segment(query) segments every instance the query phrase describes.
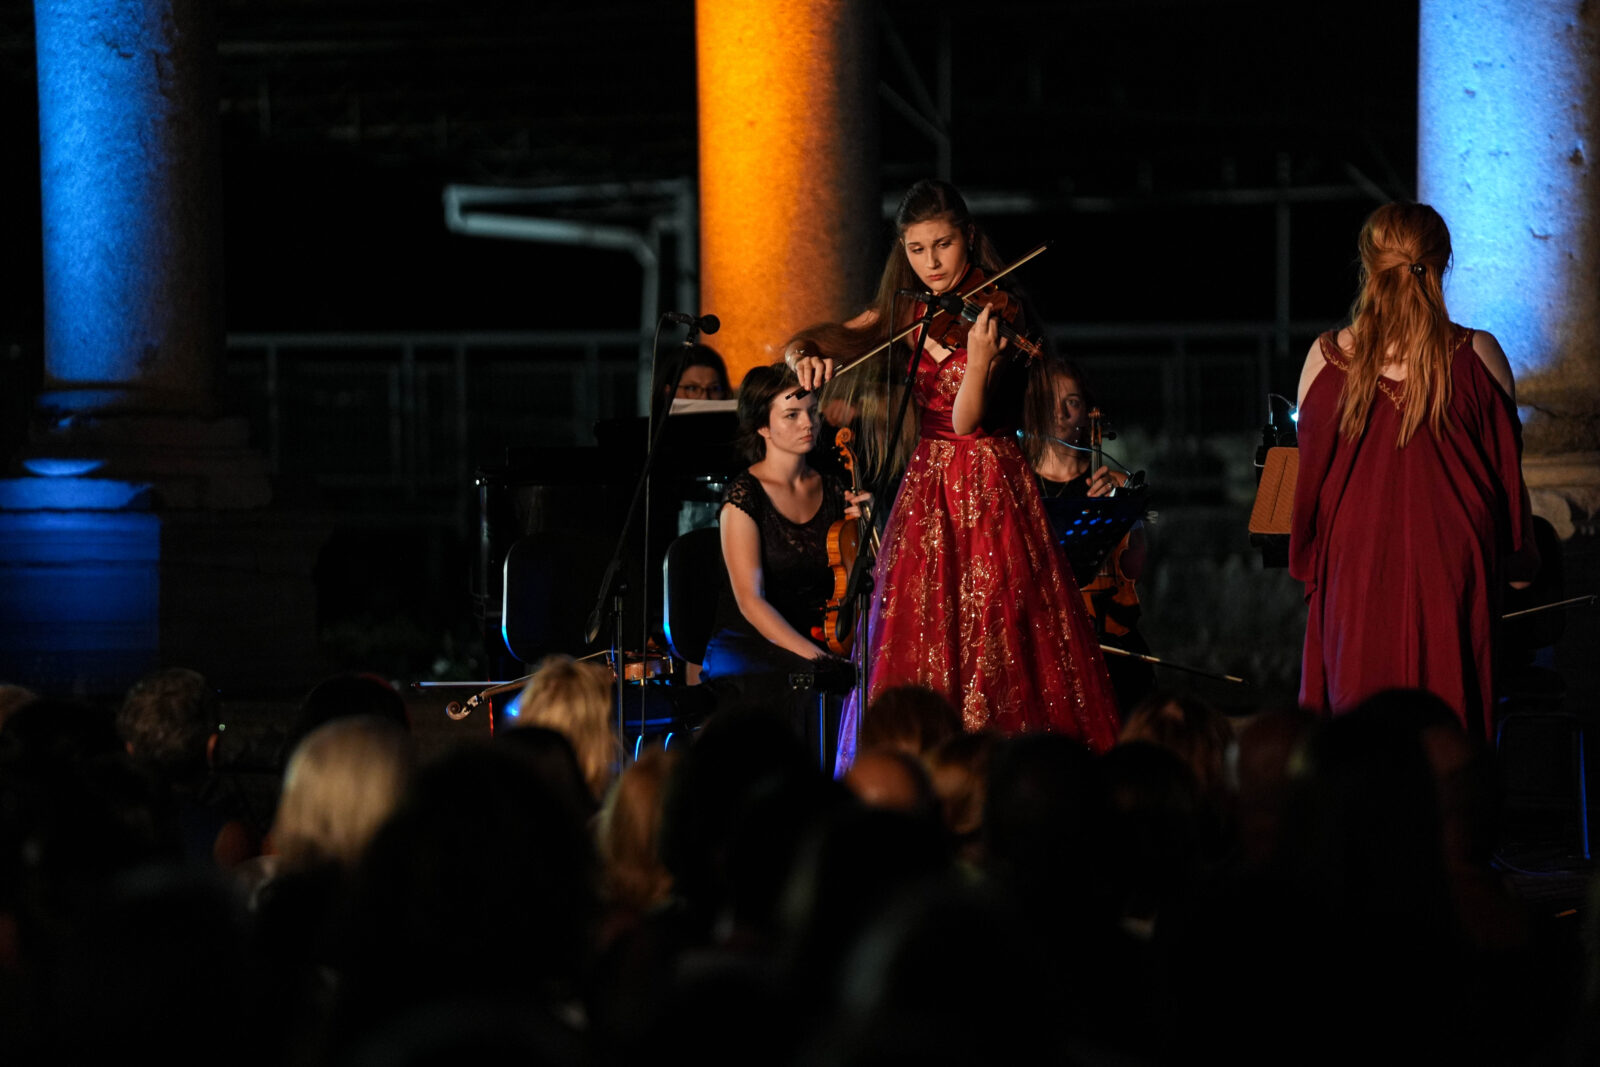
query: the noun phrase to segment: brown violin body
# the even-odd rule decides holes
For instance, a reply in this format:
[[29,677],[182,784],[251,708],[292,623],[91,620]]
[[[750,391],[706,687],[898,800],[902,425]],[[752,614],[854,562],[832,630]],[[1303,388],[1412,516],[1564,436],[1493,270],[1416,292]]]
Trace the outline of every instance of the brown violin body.
[[1091,580],[1080,587],[1086,608],[1095,620],[1101,633],[1110,636],[1123,636],[1131,631],[1139,609],[1139,600],[1134,580],[1125,576],[1121,569],[1121,557],[1129,545],[1131,534],[1124,537],[1114,550],[1108,554],[1098,574]]
[[824,606],[822,626],[813,629],[813,636],[822,642],[829,651],[842,656],[849,654],[854,640],[854,609],[847,596],[848,581],[859,551],[860,538],[858,519],[843,519],[831,524],[827,537],[828,558],[834,581],[833,592]]
[[[854,569],[859,551],[863,524],[870,526],[870,514],[862,504],[860,518],[845,518],[832,523],[827,534],[828,559],[834,581],[833,591],[823,608],[823,624],[812,629],[812,636],[836,655],[847,656],[852,648],[855,632],[855,609],[848,595],[849,579]],[[842,464],[851,477],[852,492],[859,492],[855,458],[849,445],[853,438],[853,432],[847,427],[838,429],[835,441]]]
[[[1122,556],[1129,546],[1132,533],[1124,537],[1103,561],[1098,574],[1080,587],[1086,609],[1096,621],[1099,631],[1106,636],[1122,636],[1130,633],[1139,613],[1139,601],[1134,580],[1123,573],[1121,566]],[[1090,476],[1104,465],[1102,414],[1096,407],[1089,414],[1090,446],[1092,450]]]
[[1025,322],[1022,304],[1016,297],[1001,289],[978,267],[972,266],[955,289],[963,301],[961,314],[942,308],[935,315],[929,328],[929,338],[950,350],[965,347],[970,328],[982,311],[987,308],[998,325],[1001,336],[1010,340],[1011,350],[1031,361],[1042,354],[1040,343],[1017,328]]
[[[645,653],[625,652],[622,679],[626,684],[639,684],[670,676],[673,671],[672,658],[667,652],[654,647],[653,639],[650,646]],[[613,666],[613,678],[617,676]]]

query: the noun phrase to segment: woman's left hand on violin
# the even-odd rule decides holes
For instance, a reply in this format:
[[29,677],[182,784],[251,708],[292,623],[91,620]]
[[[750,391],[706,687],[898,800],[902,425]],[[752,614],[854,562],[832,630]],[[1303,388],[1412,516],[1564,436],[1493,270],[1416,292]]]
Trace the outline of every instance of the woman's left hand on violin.
[[848,518],[857,519],[861,518],[861,510],[859,505],[864,504],[870,505],[872,498],[872,493],[855,492],[847,490],[844,494],[847,505],[844,515]]
[[984,366],[993,361],[996,356],[1008,346],[1008,339],[1001,335],[998,322],[990,310],[986,305],[969,329],[966,340],[968,365],[976,364]]

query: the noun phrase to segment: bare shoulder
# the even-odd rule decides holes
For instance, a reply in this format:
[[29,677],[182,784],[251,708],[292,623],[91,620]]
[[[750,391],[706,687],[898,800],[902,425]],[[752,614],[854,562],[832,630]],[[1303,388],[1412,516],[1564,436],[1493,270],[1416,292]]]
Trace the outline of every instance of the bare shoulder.
[[1320,335],[1311,345],[1305,359],[1299,381],[1296,402],[1297,407],[1303,404],[1309,389],[1326,364],[1321,348],[1321,340]]
[[869,308],[848,321],[844,325],[852,329],[863,329],[873,326],[877,321],[879,312],[874,308]]
[[720,538],[725,549],[731,541],[741,543],[751,537],[759,539],[759,527],[754,517],[730,501],[722,506],[719,517]]
[[1510,399],[1515,403],[1515,386],[1513,373],[1508,358],[1497,339],[1490,332],[1478,330],[1473,333],[1472,348],[1484,366]]

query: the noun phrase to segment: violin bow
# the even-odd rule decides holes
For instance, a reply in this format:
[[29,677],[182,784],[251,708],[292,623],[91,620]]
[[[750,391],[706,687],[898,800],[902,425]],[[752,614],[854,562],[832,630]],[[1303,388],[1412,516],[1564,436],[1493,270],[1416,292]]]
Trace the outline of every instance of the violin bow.
[[1600,594],[1587,594],[1555,602],[1540,605],[1503,614],[1500,618],[1503,620],[1532,615],[1570,606],[1585,605],[1592,605],[1600,598]]
[[1134,652],[1102,643],[1099,647],[1103,653],[1110,654],[1144,662],[1246,687],[1253,688],[1250,682],[1243,678],[1225,673],[1214,672],[1164,659],[1151,655]]
[[[1052,242],[1046,241],[1006,267],[987,277],[984,282],[965,293],[959,295],[964,304],[972,297],[1004,276],[1040,255],[1049,248]],[[919,320],[914,322],[875,348],[834,371],[833,377],[836,378],[850,371],[892,347],[895,343],[913,333],[921,325]]]

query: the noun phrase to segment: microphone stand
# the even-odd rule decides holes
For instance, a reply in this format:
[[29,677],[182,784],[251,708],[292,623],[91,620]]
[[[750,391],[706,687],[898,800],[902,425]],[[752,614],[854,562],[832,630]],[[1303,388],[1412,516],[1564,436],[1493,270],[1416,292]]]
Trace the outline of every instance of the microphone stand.
[[854,695],[857,704],[857,728],[866,710],[868,686],[868,635],[872,596],[875,586],[873,575],[875,569],[878,541],[870,518],[863,517],[862,523],[871,531],[860,546],[846,588],[845,597],[855,605],[855,631],[854,648],[859,650],[861,665],[855,674]]
[[933,319],[939,307],[935,298],[924,301],[924,312],[917,324],[919,330],[907,370],[902,394],[894,416],[889,425],[890,434],[887,439],[891,446],[898,441],[908,409],[916,373],[919,367]]
[[[615,550],[602,577],[595,603],[588,617],[585,632],[585,643],[592,645],[599,636],[608,603],[612,637],[610,655],[615,677],[617,734],[619,746],[625,750],[624,690],[626,674],[622,648],[623,598],[627,591],[627,583],[620,578],[627,539],[640,509],[641,502],[646,499],[650,475],[667,422],[669,407],[663,407],[660,419],[653,424],[643,466],[636,481],[629,508],[620,532]],[[700,319],[688,324],[688,332],[682,346],[686,350],[696,344],[700,331]],[[672,394],[675,395],[687,364],[687,359],[680,359],[672,383]],[[641,689],[640,726],[643,731],[645,712],[645,695]],[[651,410],[661,401],[659,395],[652,395]],[[648,561],[648,522],[646,528],[645,560]],[[654,354],[657,346],[652,347],[652,381],[654,376]]]
[[[870,677],[871,651],[868,647],[866,618],[867,612],[861,611],[862,601],[866,601],[870,611],[870,597],[873,585],[869,569],[862,568],[862,561],[870,553],[859,550],[855,567],[849,580],[857,595],[857,632],[856,647],[861,650],[861,665],[857,678],[857,715],[856,722],[858,734],[861,717],[866,714],[866,698],[868,681]],[[896,442],[900,435],[908,409],[912,390],[933,319],[938,309],[937,303],[932,297],[924,301],[924,313],[916,325],[917,336],[907,369],[902,395],[890,425],[889,442]],[[876,495],[877,486],[873,486]]]

